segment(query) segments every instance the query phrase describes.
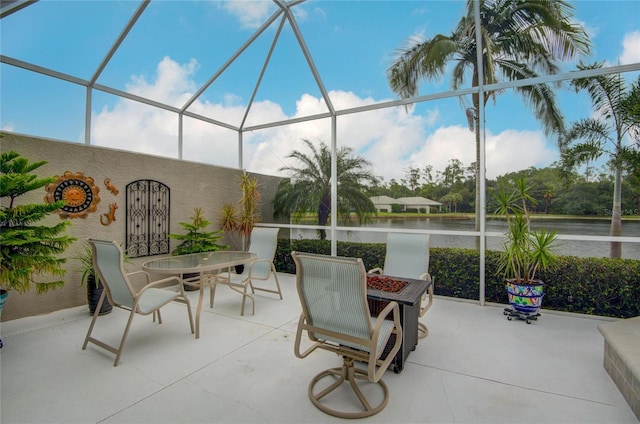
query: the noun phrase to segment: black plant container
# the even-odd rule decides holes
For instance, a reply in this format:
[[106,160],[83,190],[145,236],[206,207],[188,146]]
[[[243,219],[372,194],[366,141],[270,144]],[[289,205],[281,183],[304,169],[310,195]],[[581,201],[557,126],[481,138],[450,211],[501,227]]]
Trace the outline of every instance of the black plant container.
[[[183,280],[191,279],[195,279],[195,278],[200,276],[200,273],[184,273],[182,276]],[[184,284],[184,291],[194,291],[199,290],[199,287],[188,284]]]
[[[104,288],[100,281],[96,287],[95,277],[92,275],[87,276],[87,294],[88,304],[91,315],[95,313],[99,300]],[[104,315],[109,313],[112,311],[113,307],[109,302],[107,298],[105,298],[99,313],[100,315]]]

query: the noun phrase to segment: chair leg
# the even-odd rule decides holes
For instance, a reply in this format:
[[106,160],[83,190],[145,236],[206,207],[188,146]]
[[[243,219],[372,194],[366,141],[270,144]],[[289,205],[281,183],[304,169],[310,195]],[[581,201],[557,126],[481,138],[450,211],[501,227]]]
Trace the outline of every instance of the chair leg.
[[[363,370],[358,369],[354,366],[353,359],[348,358],[344,358],[344,362],[342,367],[329,369],[322,372],[315,376],[311,381],[309,385],[308,391],[310,399],[317,408],[330,415],[343,418],[361,418],[371,416],[379,412],[386,407],[389,397],[389,391],[384,381],[380,380],[376,383],[369,384],[376,384],[381,388],[383,396],[382,401],[373,407],[370,404],[369,400],[365,397],[357,383],[357,380],[363,380],[369,382],[367,372]],[[359,400],[365,411],[348,412],[335,410],[322,403],[321,399],[342,385],[345,382],[349,382],[350,386]],[[337,380],[318,393],[313,393],[314,386],[321,380],[329,376]]]
[[274,276],[276,284],[277,290],[277,295],[278,293],[280,298],[282,301],[283,297],[276,270],[274,265],[272,263],[272,272]]
[[241,310],[241,316],[244,316],[245,307],[246,299],[250,298],[252,302],[252,315],[255,315],[255,300],[252,295],[250,295],[247,291],[248,287],[253,287],[251,281],[249,280],[244,286],[244,291],[240,293],[243,295]]
[[277,294],[279,295],[280,299],[283,299],[283,297],[280,286],[279,281],[275,267],[271,264],[271,271],[274,277],[276,284],[276,290],[259,287],[256,287],[252,285],[252,291],[254,294],[256,289],[257,290],[270,293]]
[[[117,367],[127,338],[133,319],[136,313],[134,308],[132,309],[120,343],[114,363],[114,367]],[[159,309],[158,311],[158,315],[160,318]],[[161,319],[160,322],[161,324]]]
[[184,303],[186,304],[186,307],[188,314],[189,321],[190,325],[191,333],[194,334],[194,325],[190,303],[187,297],[186,296],[182,299],[184,299]]
[[424,323],[420,322],[418,324],[418,338],[421,339],[425,338],[428,336],[428,332],[429,332],[427,327]]
[[[421,304],[419,315],[420,317],[424,316],[426,312],[430,309],[433,303],[434,292],[433,285],[433,280],[432,283],[429,287],[427,293],[424,295],[422,300],[428,297],[428,302],[423,307]],[[428,330],[427,326],[423,323],[419,322],[418,325],[418,338],[420,339],[424,338],[428,336]]]
[[[214,300],[215,296],[215,292],[218,284],[230,284],[231,279],[230,274],[230,270],[226,270],[227,276],[223,277],[219,276],[224,272],[222,270],[217,274],[210,276],[211,282],[209,283],[210,293],[210,308],[213,308]],[[222,280],[222,282],[218,281]]]
[[217,283],[214,281],[210,286],[210,308],[213,308],[215,294],[216,286],[217,288]]
[[82,350],[86,350],[89,340],[90,342],[92,332],[97,318],[101,309],[103,303],[106,297],[106,291],[103,290],[103,291],[100,297],[97,305],[91,322],[83,344],[82,349]]

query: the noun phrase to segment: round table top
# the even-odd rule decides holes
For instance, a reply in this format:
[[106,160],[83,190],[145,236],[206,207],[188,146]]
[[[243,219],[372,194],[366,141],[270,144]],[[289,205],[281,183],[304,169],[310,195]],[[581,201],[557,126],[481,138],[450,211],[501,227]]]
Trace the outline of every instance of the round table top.
[[175,256],[165,257],[151,260],[142,264],[143,270],[164,273],[187,273],[202,272],[226,268],[237,265],[251,263],[257,260],[257,254],[248,252],[236,251],[214,251]]

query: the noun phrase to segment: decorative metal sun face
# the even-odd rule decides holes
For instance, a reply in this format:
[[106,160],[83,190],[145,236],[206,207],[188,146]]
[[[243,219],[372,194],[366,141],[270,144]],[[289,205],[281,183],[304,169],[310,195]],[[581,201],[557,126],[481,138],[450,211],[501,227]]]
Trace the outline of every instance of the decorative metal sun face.
[[62,219],[71,218],[86,218],[87,214],[97,211],[97,205],[100,201],[99,193],[100,189],[94,183],[94,178],[85,176],[82,172],[73,173],[66,170],[62,176],[58,176],[56,181],[46,186],[47,195],[45,197],[45,202],[52,203],[59,200],[65,200],[66,204],[57,211]]

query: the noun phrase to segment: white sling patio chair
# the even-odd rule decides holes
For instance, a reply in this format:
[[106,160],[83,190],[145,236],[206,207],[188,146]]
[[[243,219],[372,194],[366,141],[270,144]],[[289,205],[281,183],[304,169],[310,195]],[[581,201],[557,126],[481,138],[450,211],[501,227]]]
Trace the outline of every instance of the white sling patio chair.
[[[302,253],[293,251],[292,256],[296,265],[296,285],[302,308],[297,330],[294,351],[297,358],[304,358],[317,349],[327,350],[343,357],[343,366],[323,371],[315,376],[309,384],[308,391],[311,402],[324,413],[343,418],[360,418],[374,415],[386,407],[389,397],[389,391],[382,378],[401,346],[402,340],[399,307],[396,301],[390,302],[375,319],[371,318],[367,301],[366,272],[362,260],[358,258],[348,258]],[[341,407],[339,411],[331,406],[336,403],[345,404],[344,392],[340,390],[329,396],[336,389],[340,388],[346,382],[360,402],[352,408]],[[304,330],[313,344],[301,352],[301,340]],[[393,333],[396,338],[385,358],[381,357]],[[355,368],[354,362],[366,363],[366,369]],[[365,397],[361,385],[372,385],[365,390],[369,397]],[[316,385],[320,387],[319,391],[314,391]],[[358,380],[365,381],[358,385]]]
[[[118,366],[122,353],[135,314],[146,315],[152,314],[158,317],[158,323],[162,323],[160,308],[172,301],[177,300],[186,305],[191,330],[194,334],[194,328],[190,304],[184,292],[182,280],[176,277],[172,277],[150,282],[149,274],[144,271],[139,271],[127,274],[124,269],[123,262],[123,253],[118,242],[88,239],[93,255],[93,263],[96,275],[104,286],[104,290],[100,298],[83,344],[82,349],[85,351],[89,342],[117,355],[113,366]],[[103,302],[106,297],[113,306],[130,311],[130,315],[124,330],[119,346],[114,347],[91,336]],[[148,283],[141,290],[136,291],[128,278],[136,274],[144,274]],[[166,287],[172,281],[177,284]]]
[[[426,293],[423,297],[421,303],[419,316],[423,317],[433,304],[433,282],[429,272],[429,235],[410,233],[389,233],[386,246],[386,254],[383,268],[375,268],[370,270],[369,273],[377,273],[396,277],[426,280],[431,282]],[[428,334],[428,329],[424,323],[418,322],[418,338],[425,338]]]
[[[241,315],[244,315],[246,298],[249,298],[252,303],[252,314],[255,314],[255,300],[253,296],[256,290],[262,291],[279,295],[280,299],[283,298],[276,270],[273,261],[276,251],[279,228],[256,227],[252,230],[248,252],[257,254],[258,260],[244,267],[242,274],[232,274],[229,269],[226,277],[215,276],[210,289],[210,307],[213,307],[215,292],[217,285],[225,285],[243,296],[241,308]],[[261,286],[257,286],[253,283],[257,280],[269,280],[272,275],[274,277],[276,289],[271,289]],[[251,293],[247,292],[251,288]]]

